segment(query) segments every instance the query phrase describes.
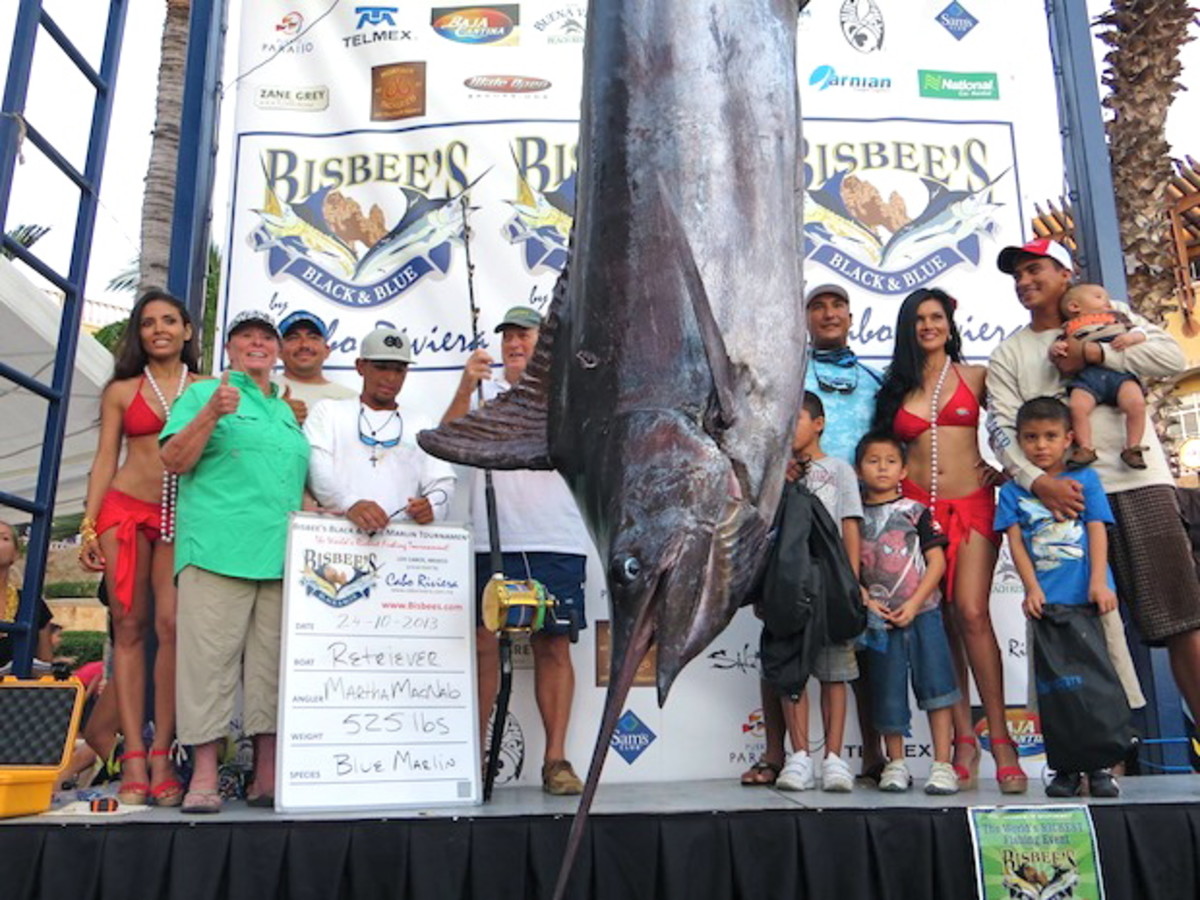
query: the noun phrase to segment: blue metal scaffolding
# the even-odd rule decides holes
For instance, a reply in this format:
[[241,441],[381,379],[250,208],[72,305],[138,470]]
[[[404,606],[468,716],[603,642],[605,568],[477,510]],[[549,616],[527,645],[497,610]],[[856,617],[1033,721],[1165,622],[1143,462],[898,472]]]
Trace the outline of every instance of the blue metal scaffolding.
[[[5,227],[21,143],[27,140],[81,191],[68,270],[61,274],[28,249],[3,235],[1,245],[63,293],[58,347],[49,384],[0,362],[0,376],[45,399],[48,405],[36,490],[33,499],[0,492],[0,504],[29,513],[32,521],[21,602],[15,622],[0,622],[0,629],[14,636],[13,672],[28,678],[37,638],[35,620],[45,572],[73,372],[81,324],[86,281],[113,104],[113,95],[128,5],[127,0],[110,0],[100,65],[96,71],[38,0],[20,0],[0,117],[0,234]],[[212,189],[222,41],[226,0],[193,0],[190,13],[188,59],[177,183],[169,290],[191,301],[193,309],[202,304],[204,267]],[[84,170],[76,169],[26,115],[26,102],[37,40],[43,34],[53,40],[95,91]]]

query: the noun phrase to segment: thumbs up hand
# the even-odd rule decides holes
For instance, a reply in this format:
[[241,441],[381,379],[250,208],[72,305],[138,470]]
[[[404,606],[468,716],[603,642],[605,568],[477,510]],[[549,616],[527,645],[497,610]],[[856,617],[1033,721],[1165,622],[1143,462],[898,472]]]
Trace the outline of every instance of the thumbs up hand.
[[305,402],[301,400],[292,398],[291,388],[291,384],[286,384],[281,399],[289,405],[299,425],[304,425],[307,415],[307,407]]
[[215,415],[219,418],[237,411],[240,400],[240,390],[230,383],[229,377],[230,373],[227,369],[222,374],[219,385],[211,397],[208,404]]

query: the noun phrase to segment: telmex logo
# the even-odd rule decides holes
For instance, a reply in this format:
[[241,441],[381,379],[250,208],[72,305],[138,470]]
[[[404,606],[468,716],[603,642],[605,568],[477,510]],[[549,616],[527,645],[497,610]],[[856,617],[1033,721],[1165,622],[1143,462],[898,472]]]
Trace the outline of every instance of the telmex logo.
[[848,88],[864,91],[885,91],[891,88],[891,79],[887,77],[866,76],[862,75],[840,76],[832,66],[822,65],[814,69],[809,78],[809,84],[815,86],[820,90],[825,90],[831,88]]
[[551,86],[551,82],[545,79],[506,75],[479,75],[464,80],[464,85],[473,90],[498,93],[533,93],[548,90]]
[[464,43],[479,44],[499,42],[511,35],[518,23],[517,6],[506,6],[502,8],[469,7],[433,9],[431,23],[434,30],[446,39]]

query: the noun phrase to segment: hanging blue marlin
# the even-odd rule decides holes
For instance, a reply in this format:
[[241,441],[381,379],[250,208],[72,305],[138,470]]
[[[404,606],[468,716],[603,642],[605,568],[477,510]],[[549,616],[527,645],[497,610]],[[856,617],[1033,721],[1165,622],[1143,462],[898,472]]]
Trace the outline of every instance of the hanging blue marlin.
[[637,667],[653,643],[656,648],[658,697],[662,703],[681,669],[727,626],[765,562],[767,535],[781,496],[793,425],[801,398],[806,344],[800,272],[799,108],[796,86],[796,0],[595,0],[589,5],[572,255],[522,383],[486,407],[418,438],[423,449],[448,460],[488,468],[556,468],[571,487],[605,567],[612,606],[612,673],[600,732],[556,893],[560,896],[611,738]]

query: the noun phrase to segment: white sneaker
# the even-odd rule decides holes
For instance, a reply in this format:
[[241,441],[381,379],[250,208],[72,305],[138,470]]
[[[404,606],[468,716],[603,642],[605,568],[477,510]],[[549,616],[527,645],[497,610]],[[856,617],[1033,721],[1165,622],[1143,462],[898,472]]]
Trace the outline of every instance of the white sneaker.
[[925,793],[931,795],[951,795],[958,793],[959,787],[957,775],[952,765],[947,762],[934,762],[931,767],[929,777],[925,786]]
[[828,792],[847,793],[852,791],[854,778],[846,762],[835,754],[830,754],[822,761],[822,789]]
[[911,786],[911,777],[904,760],[894,760],[888,762],[882,772],[879,784],[879,790],[887,792],[906,792]]
[[813,763],[808,753],[803,750],[789,755],[775,783],[777,789],[791,791],[801,791],[813,789],[815,784]]

